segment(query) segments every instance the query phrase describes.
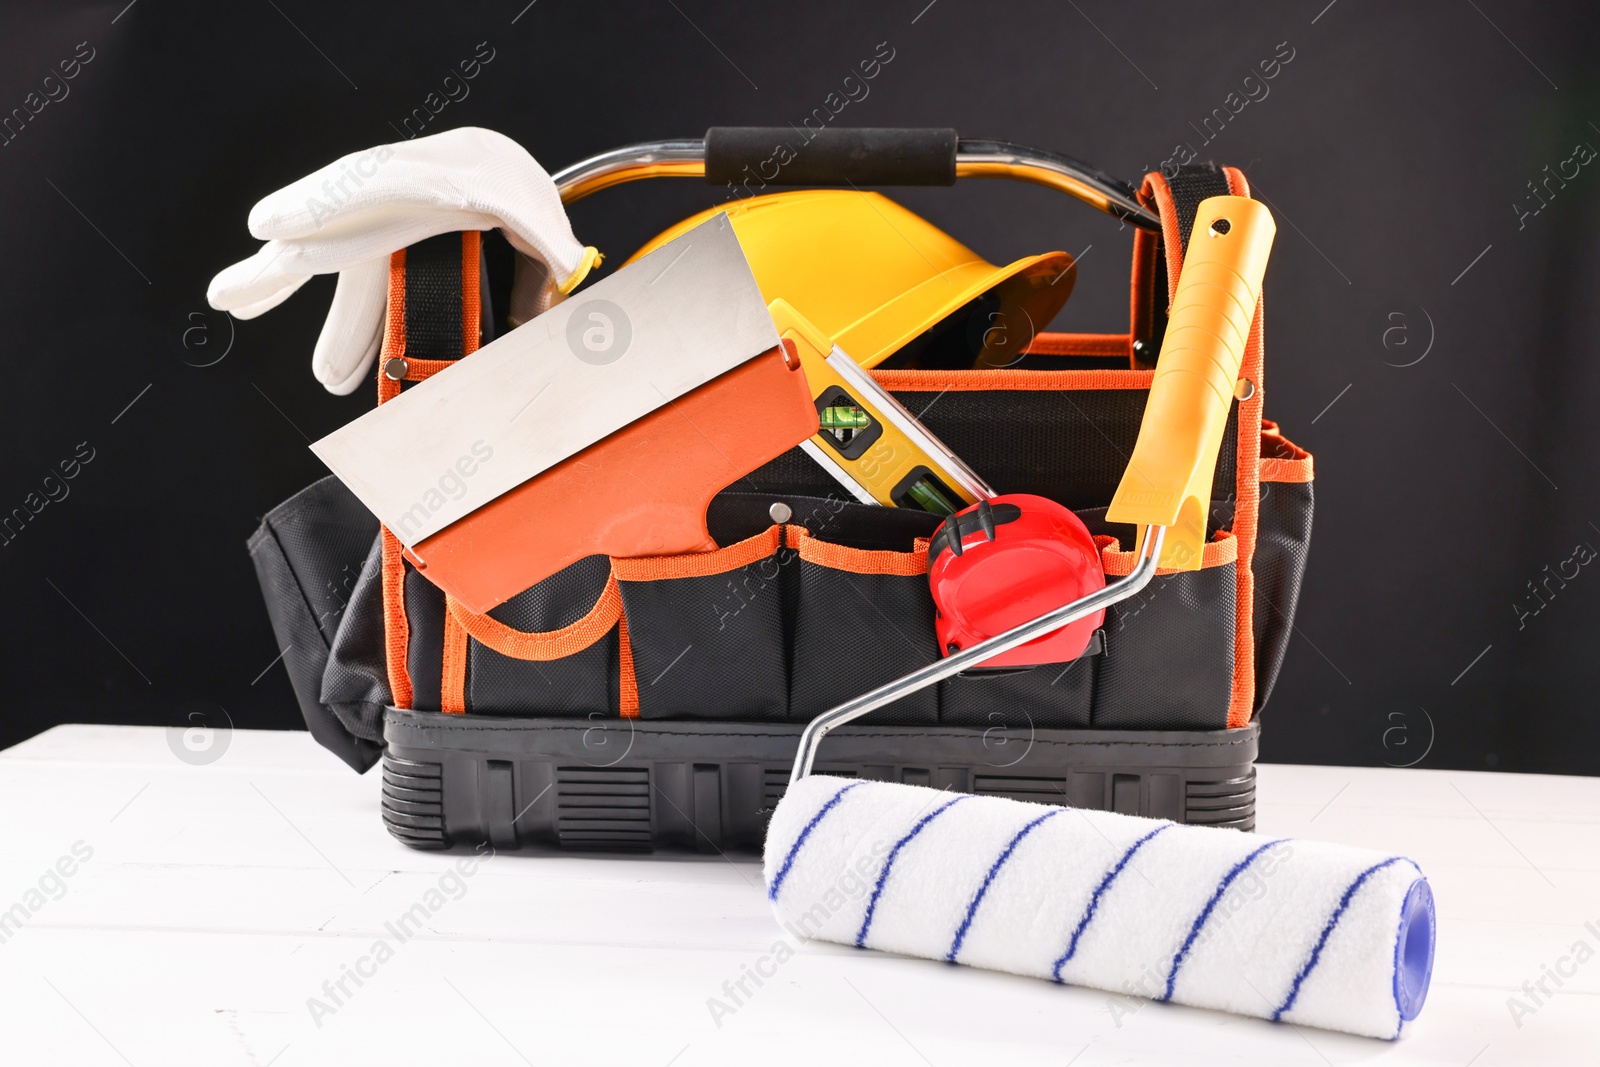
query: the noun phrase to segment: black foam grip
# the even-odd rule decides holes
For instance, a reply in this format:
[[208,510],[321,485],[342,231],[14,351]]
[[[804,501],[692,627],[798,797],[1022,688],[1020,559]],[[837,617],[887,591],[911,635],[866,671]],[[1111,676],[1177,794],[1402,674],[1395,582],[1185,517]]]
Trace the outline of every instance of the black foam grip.
[[754,192],[765,186],[838,186],[857,185],[946,186],[955,184],[956,130],[941,128],[814,128],[800,127],[712,127],[705,136],[705,171],[707,183],[746,185]]

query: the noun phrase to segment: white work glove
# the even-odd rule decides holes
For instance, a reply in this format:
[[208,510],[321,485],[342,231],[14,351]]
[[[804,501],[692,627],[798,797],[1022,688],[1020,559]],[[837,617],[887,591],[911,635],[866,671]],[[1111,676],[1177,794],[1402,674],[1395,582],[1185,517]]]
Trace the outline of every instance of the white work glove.
[[313,374],[331,393],[348,394],[365,378],[381,343],[391,253],[429,237],[454,231],[500,229],[519,254],[510,311],[512,322],[524,321],[547,309],[575,286],[599,256],[576,240],[551,177],[535,159],[511,139],[487,129],[469,127],[350,154],[263,198],[249,213],[250,234],[267,242],[256,254],[221,271],[206,293],[211,306],[247,320],[274,308],[316,274],[340,273],[333,300],[312,359]]

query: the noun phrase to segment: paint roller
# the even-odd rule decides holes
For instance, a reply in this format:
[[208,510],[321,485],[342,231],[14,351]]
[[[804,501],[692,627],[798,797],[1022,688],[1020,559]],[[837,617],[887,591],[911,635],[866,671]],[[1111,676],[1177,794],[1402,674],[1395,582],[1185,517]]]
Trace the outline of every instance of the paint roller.
[[[1128,576],[1107,586],[1097,567],[1067,567],[1042,550],[1050,523],[1060,532],[1055,557],[1093,552],[1093,543],[1037,498],[998,496],[951,516],[932,541],[935,605],[969,643],[950,642],[945,658],[820,715],[803,731],[790,784],[769,825],[764,858],[768,896],[780,921],[794,934],[1146,997],[1390,1039],[1421,1011],[1431,976],[1436,925],[1430,887],[1415,863],[1403,857],[1313,841],[1264,839],[1236,831],[811,773],[819,744],[831,729],[967,669],[1061,653],[1051,636],[1087,620],[1145,588],[1159,571],[1200,567],[1212,477],[1275,228],[1267,208],[1245,197],[1214,197],[1199,206],[1138,440],[1107,519],[1138,525],[1136,564]],[[1068,602],[1020,623],[999,626],[1026,591],[1029,557],[1058,573],[1091,571]],[[1007,504],[1050,521],[1032,524],[996,511]]]

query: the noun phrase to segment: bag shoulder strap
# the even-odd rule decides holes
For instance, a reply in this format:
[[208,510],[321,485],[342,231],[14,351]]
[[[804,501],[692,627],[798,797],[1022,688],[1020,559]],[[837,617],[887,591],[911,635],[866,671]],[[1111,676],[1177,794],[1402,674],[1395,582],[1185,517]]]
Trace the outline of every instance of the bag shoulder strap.
[[1133,360],[1135,368],[1153,369],[1166,327],[1166,312],[1176,288],[1178,273],[1199,203],[1208,197],[1232,193],[1227,173],[1212,162],[1181,166],[1171,177],[1156,171],[1146,176],[1138,197],[1142,203],[1156,212],[1163,225],[1160,233],[1137,229],[1134,236],[1131,328],[1134,343]]

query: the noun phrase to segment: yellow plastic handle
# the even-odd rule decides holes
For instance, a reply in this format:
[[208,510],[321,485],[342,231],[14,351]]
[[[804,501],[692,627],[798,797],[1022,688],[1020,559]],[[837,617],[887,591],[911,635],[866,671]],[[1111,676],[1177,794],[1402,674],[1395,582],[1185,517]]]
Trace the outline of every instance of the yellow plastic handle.
[[1139,435],[1128,466],[1105,518],[1111,522],[1168,527],[1159,566],[1182,570],[1200,568],[1216,461],[1276,229],[1270,211],[1261,203],[1246,197],[1218,196],[1200,202],[1180,274]]

